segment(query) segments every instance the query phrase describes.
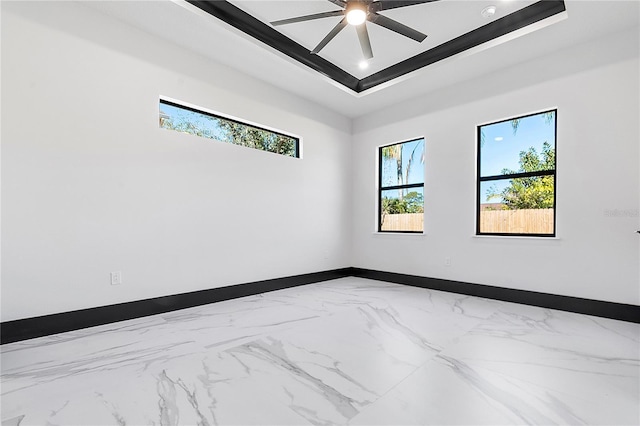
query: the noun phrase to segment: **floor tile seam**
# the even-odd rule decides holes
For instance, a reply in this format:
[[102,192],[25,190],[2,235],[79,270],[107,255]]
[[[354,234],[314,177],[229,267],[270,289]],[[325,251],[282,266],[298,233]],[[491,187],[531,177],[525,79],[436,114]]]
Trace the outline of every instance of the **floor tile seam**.
[[[313,424],[298,413],[285,403],[276,399],[271,401],[276,403],[284,410],[291,413],[295,414],[296,418],[300,419],[299,425],[305,426]],[[259,381],[257,386],[253,386],[253,391],[256,391],[270,399],[272,394]],[[268,423],[268,422],[263,425],[268,426],[272,425],[275,426],[280,426],[274,423]],[[240,381],[251,380],[247,378],[241,378],[239,379],[234,379]],[[214,396],[207,392],[207,395],[211,398],[215,400]],[[179,379],[182,380],[182,378]]]
[[[472,337],[475,331],[489,323],[495,315],[505,314],[504,311],[497,310],[493,315],[484,321],[477,324],[462,335],[458,337],[456,342],[442,349],[433,359],[437,362],[444,359],[443,357],[451,356],[452,358],[459,359],[455,354],[450,354],[455,347],[463,343],[464,339]],[[505,359],[494,359],[487,357],[482,358],[475,358],[463,361],[469,367],[475,369],[480,368],[494,373],[500,375],[500,373],[492,369],[487,365],[504,365],[507,363],[516,362]],[[508,344],[524,345],[528,347],[550,351],[554,353],[562,352],[569,354],[575,353],[572,349],[559,348],[538,342],[524,339],[514,338],[506,338]],[[566,368],[551,363],[549,364],[540,364],[537,366],[549,368],[565,370]],[[488,338],[493,337],[491,333],[479,333],[474,335],[479,338]],[[584,371],[588,374],[593,374],[593,371]],[[486,331],[488,328],[481,328]],[[497,328],[493,331],[500,331]],[[576,372],[581,372],[579,368]],[[545,310],[548,308],[540,308]]]
[[306,320],[297,321],[293,323],[289,327],[285,326],[279,327],[275,329],[265,330],[251,337],[254,337],[249,341],[252,341],[267,337],[277,336],[283,333],[303,329],[309,323],[307,322],[324,320],[332,317],[336,315],[336,313],[326,313],[314,318],[310,318]]
[[[289,332],[293,329],[283,329],[272,332],[267,332],[253,340],[242,344],[246,344],[259,339],[271,338],[278,341],[285,342],[290,345],[302,349],[304,349],[288,339],[283,339],[281,335]],[[407,375],[402,378],[383,393],[375,398],[374,401],[366,405],[364,409],[373,404],[402,382],[421,368],[428,360],[427,360],[414,367]],[[337,312],[331,312],[321,318],[326,319],[341,316],[348,317],[353,312],[357,311],[358,307],[349,307],[350,309]],[[259,383],[260,393],[268,392],[268,389],[264,386],[266,385]],[[287,406],[287,408],[305,420],[309,424],[313,424],[303,417],[292,408]],[[316,377],[316,379],[324,383],[323,377]],[[225,351],[234,349],[232,348],[234,347],[225,349]],[[294,375],[293,379],[299,381]],[[301,328],[304,324],[298,324]],[[286,403],[280,402],[282,404],[286,406]],[[359,410],[355,417],[361,412]],[[309,373],[310,375],[315,377],[313,374]],[[348,424],[348,420],[344,425]],[[435,354],[430,357],[431,359]]]
[[[287,322],[293,322],[296,320],[301,319],[297,317],[299,316],[292,315],[289,319],[285,319],[281,321],[282,323]],[[244,312],[226,312],[219,315],[229,316],[238,315],[244,314]],[[326,314],[324,311],[320,311],[314,310],[313,313],[315,313],[316,317],[320,317]],[[302,320],[307,319],[313,319],[313,316],[310,316],[306,318],[302,318]],[[180,321],[175,321],[169,320],[168,323],[177,323]],[[201,315],[205,318],[207,317],[206,313],[205,315]],[[275,307],[273,307],[273,309],[278,309]]]
[[[314,425],[318,424],[311,421],[298,412],[293,408],[294,404],[287,404],[286,402],[276,399],[277,403],[288,411],[293,413],[304,422],[304,425]],[[296,374],[288,369],[285,369],[280,373],[290,377],[292,381],[298,383],[303,386],[314,386],[307,379],[300,377]],[[271,395],[270,383],[268,384],[261,380],[258,380],[253,387],[254,390],[258,390],[262,394],[269,396]],[[272,338],[280,342],[285,342],[294,347],[302,348],[295,345],[288,340],[279,338],[276,334],[262,336],[265,338]],[[323,379],[305,370],[305,368],[299,367],[303,370],[311,377],[329,386]],[[256,380],[252,377],[248,378],[242,378],[239,380]],[[226,350],[231,350],[235,348],[229,348]],[[279,368],[284,368],[281,366],[276,366]],[[284,385],[280,384],[279,386],[285,387]],[[284,332],[291,330],[282,330]],[[331,424],[329,423],[321,423],[324,424]],[[258,369],[257,371],[262,371]]]
[[[44,384],[52,383],[63,380],[67,380],[71,378],[75,379],[85,377],[97,376],[108,374],[113,371],[118,371],[129,368],[137,371],[140,365],[144,365],[143,371],[149,370],[150,365],[158,362],[163,363],[173,359],[205,352],[201,351],[199,352],[189,352],[189,354],[174,355],[170,357],[161,357],[141,359],[127,359],[117,361],[117,365],[107,364],[109,365],[101,365],[84,369],[67,374],[48,376],[38,379],[36,383],[27,387],[37,386]],[[33,375],[33,370],[26,369],[13,374],[20,375],[11,380],[23,380]],[[7,374],[3,370],[2,379],[3,383],[7,381]],[[24,388],[9,391],[11,392],[23,390]],[[198,347],[197,345],[190,342],[187,344]]]
[[[275,398],[273,402],[277,403],[281,407],[288,412],[293,413],[296,417],[300,419],[301,423],[295,426],[300,426],[315,425],[295,410],[288,404]],[[270,390],[259,380],[256,385],[253,386],[253,390],[257,391],[261,394],[271,398],[272,394]],[[276,424],[267,422],[263,426],[281,426]],[[245,378],[239,380],[250,380]]]
[[[238,338],[237,344],[226,346],[223,341],[218,345],[214,343],[210,345],[200,344],[203,354],[226,352],[233,349],[261,339],[265,339],[271,337],[277,338],[280,334],[288,332],[303,327],[307,321],[300,321],[288,327],[286,326],[280,327],[276,329],[265,330],[253,335]],[[309,319],[310,321],[322,319],[335,315],[332,313]]]
[[374,401],[367,405],[355,416],[350,419],[347,423],[347,425],[351,423],[361,415],[371,408],[379,401],[385,397],[392,392],[417,373],[430,362],[433,362],[433,359],[439,354],[436,353],[417,366],[409,373],[390,387],[384,392],[377,397]]
[[[483,360],[461,360],[455,357],[450,357],[454,360],[459,362],[472,372],[480,377],[484,377],[486,382],[491,386],[496,388],[500,391],[508,392],[508,387],[515,387],[518,391],[527,393],[525,399],[519,396],[516,398],[534,409],[540,404],[546,404],[542,398],[546,395],[551,395],[559,392],[554,389],[524,378],[513,377],[509,374],[483,364]],[[519,417],[524,422],[530,425],[530,420],[523,419],[518,411],[513,408],[510,404],[503,399],[495,397],[483,390],[477,384],[469,383],[476,393],[487,402],[506,415]],[[432,361],[444,367],[449,367],[450,361],[446,359],[443,354],[437,354]],[[465,374],[457,374],[461,380],[466,381]],[[460,366],[454,366],[451,370],[458,370]],[[566,395],[573,395],[573,393],[565,392]],[[504,365],[501,361],[497,365]],[[551,368],[557,368],[554,366],[547,366]],[[521,387],[523,383],[526,387]],[[581,421],[580,424],[586,424]],[[588,374],[591,372],[584,372]]]
[[[500,311],[497,309],[485,318],[477,318],[477,322],[463,333],[455,337],[445,345],[441,347],[439,351],[431,358],[428,360],[430,361],[451,350],[451,348],[459,345],[460,341],[472,334],[477,329],[485,324]],[[464,316],[463,313],[459,315]]]
[[[455,338],[456,341],[443,347],[414,368],[413,370],[376,398],[373,402],[369,404],[355,416],[349,420],[347,424],[349,424],[366,411],[372,407],[383,398],[392,392],[429,364],[434,362],[439,363],[436,359],[448,346],[457,344],[457,341],[468,334],[474,329],[480,326],[480,324],[494,316],[498,311],[497,309],[491,312],[486,318],[479,318],[476,324],[462,335]],[[465,317],[465,314],[459,313],[458,315]],[[428,291],[430,289],[424,289]]]
[[[149,348],[146,344],[141,345],[145,348],[136,350],[135,353],[145,352],[144,358],[129,357],[131,350],[129,349],[122,351],[126,347],[138,345],[145,338],[135,341],[130,341],[127,345],[120,347],[115,347],[111,346],[100,350],[103,354],[100,356],[94,352],[90,354],[84,354],[79,357],[70,356],[63,362],[67,365],[77,363],[81,365],[87,362],[86,359],[94,359],[93,362],[97,362],[106,355],[122,366],[130,366],[142,363],[147,363],[157,361],[157,359],[152,359],[155,352],[162,349]],[[171,332],[172,339],[164,340],[160,346],[164,348],[174,348],[178,346],[191,346],[196,349],[188,354],[195,354],[199,352],[205,352],[206,348],[200,343],[197,335],[189,331],[187,333],[189,338],[185,340],[185,331],[180,332]],[[81,371],[75,371],[73,375],[81,376],[95,374],[102,374],[109,371],[114,368],[120,368],[119,366],[99,365],[99,366],[88,368]],[[72,349],[80,341],[87,338],[99,336],[100,333],[80,336],[72,340],[59,343]],[[46,349],[48,345],[42,346],[41,345],[28,347],[21,350],[27,351],[24,356],[28,356],[28,352],[38,351]],[[14,374],[27,374],[34,368],[32,363],[31,368],[27,365],[22,367]],[[114,333],[128,333],[131,331],[126,330],[115,331]],[[3,379],[6,379],[7,371],[3,369],[2,374]],[[49,368],[60,368],[60,364],[55,364],[58,365]],[[153,324],[152,327],[160,326],[160,324]],[[108,338],[114,338],[111,334]],[[181,336],[181,340],[176,338]],[[58,379],[63,379],[66,377],[61,377]]]
[[[600,376],[610,376],[605,372],[593,369],[586,370],[578,367],[574,368],[560,364],[566,360],[555,358],[548,358],[546,362],[520,361],[505,357],[497,359],[490,357],[475,358],[462,360],[454,354],[451,354],[448,350],[444,350],[434,356],[434,359],[442,360],[446,357],[457,359],[466,364],[469,368],[480,369],[499,375],[503,375],[495,368],[502,366],[523,364],[528,367],[543,368],[552,370],[565,371],[582,374]],[[556,355],[571,355],[576,353],[571,350],[557,349],[551,346],[543,345],[537,343],[521,340],[509,339],[516,344],[551,352]],[[636,367],[636,371],[640,372],[640,359],[633,359],[634,365],[627,363],[622,363],[623,367],[627,367],[631,368]],[[593,356],[586,354],[585,358],[594,363],[602,362],[598,356]],[[610,366],[611,361],[606,360],[605,366]],[[566,358],[581,363],[581,359],[577,361],[572,357]]]

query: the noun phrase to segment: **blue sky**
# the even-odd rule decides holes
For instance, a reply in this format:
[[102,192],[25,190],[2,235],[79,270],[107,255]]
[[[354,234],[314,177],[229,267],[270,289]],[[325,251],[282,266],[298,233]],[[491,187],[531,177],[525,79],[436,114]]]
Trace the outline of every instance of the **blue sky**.
[[208,118],[203,114],[191,111],[185,109],[162,103],[160,106],[160,110],[167,115],[172,118],[175,123],[186,121],[195,125],[200,129],[206,132],[205,135],[208,137],[220,140],[224,140],[224,135],[217,124],[217,120]]
[[[510,120],[483,126],[484,140],[480,154],[480,172],[481,176],[501,175],[504,168],[515,171],[519,171],[519,153],[533,147],[539,155],[542,151],[543,142],[548,142],[555,150],[555,128],[554,121],[548,122],[544,115],[538,114],[521,119],[517,130],[515,134]],[[487,189],[492,186],[499,192],[509,185],[509,180],[500,181],[482,182],[480,190],[482,203],[500,202],[500,199],[486,200]]]
[[488,125],[482,127],[484,135],[484,143],[481,149],[481,176],[502,175],[502,169],[507,168],[515,171],[519,170],[519,153],[534,147],[538,153],[542,153],[542,145],[546,140],[555,149],[555,127],[553,122],[548,123],[543,115],[538,114],[521,119],[517,132],[514,134],[512,125],[510,120]]
[[[406,168],[413,151],[413,159],[411,165],[408,182],[403,181],[402,184],[424,183],[424,172],[425,166],[423,161],[424,147],[424,139],[418,139],[403,144],[402,159],[403,180],[406,175]],[[397,177],[397,168],[395,159],[383,159],[382,170],[382,186],[390,186],[399,185]]]

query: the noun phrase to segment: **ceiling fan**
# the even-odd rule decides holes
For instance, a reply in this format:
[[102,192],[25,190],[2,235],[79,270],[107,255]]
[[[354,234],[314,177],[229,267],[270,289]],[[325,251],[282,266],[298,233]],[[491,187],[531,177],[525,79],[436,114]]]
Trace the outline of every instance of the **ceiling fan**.
[[416,30],[378,13],[377,12],[431,2],[436,0],[327,0],[332,3],[343,8],[342,10],[319,13],[274,21],[270,24],[277,26],[324,18],[342,16],[343,18],[310,53],[317,54],[348,24],[355,26],[363,54],[366,59],[374,58],[365,21],[373,23],[421,43],[428,36]]

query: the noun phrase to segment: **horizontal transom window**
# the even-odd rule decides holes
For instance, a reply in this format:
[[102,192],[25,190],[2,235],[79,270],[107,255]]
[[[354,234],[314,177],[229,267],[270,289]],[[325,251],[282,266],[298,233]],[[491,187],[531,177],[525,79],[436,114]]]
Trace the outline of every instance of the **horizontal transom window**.
[[161,128],[182,132],[206,138],[292,157],[299,158],[299,148],[300,142],[299,138],[286,134],[200,110],[162,99],[159,100],[159,124]]

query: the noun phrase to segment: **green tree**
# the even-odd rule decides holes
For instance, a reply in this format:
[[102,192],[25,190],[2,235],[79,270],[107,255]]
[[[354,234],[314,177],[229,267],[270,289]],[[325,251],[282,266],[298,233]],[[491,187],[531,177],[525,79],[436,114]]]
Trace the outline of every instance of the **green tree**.
[[395,160],[396,166],[397,184],[402,186],[403,182],[402,157],[402,144],[394,144],[396,145],[387,146],[382,148],[382,153],[383,159],[388,159]]
[[161,111],[160,123],[161,127],[234,144],[290,156],[296,156],[296,142],[294,138],[285,136],[244,124],[202,114],[191,113],[170,117]]
[[403,200],[406,204],[406,213],[424,213],[424,208],[423,195],[417,191],[413,191],[406,194]]
[[406,213],[406,204],[401,200],[397,198],[392,198],[384,197],[382,201],[383,203],[382,209],[383,217],[383,223],[385,218],[387,214],[399,214]]
[[421,213],[424,212],[423,194],[416,191],[412,191],[404,195],[403,199],[397,198],[392,198],[384,197],[382,201],[383,203],[383,214]]
[[[502,199],[504,203],[505,209],[540,209],[553,208],[554,204],[554,176],[548,175],[546,176],[537,176],[511,179],[508,186],[498,193],[494,186],[490,187],[487,194],[487,199]],[[551,148],[550,144],[544,141],[542,151],[539,156],[534,147],[528,149],[519,153],[519,170],[515,171],[508,169],[502,169],[503,175],[550,170],[555,170],[555,149]]]
[[295,156],[296,144],[293,138],[278,134],[265,130],[243,124],[225,120],[218,120],[218,127],[222,130],[224,141],[235,144],[285,155]]
[[[416,143],[407,160],[405,169],[403,174],[403,143],[382,147],[382,155],[383,159],[391,160],[395,160],[396,167],[397,185],[402,185],[409,180],[409,176],[416,152],[421,143]],[[402,200],[404,196],[402,190],[399,190],[399,198]],[[424,163],[424,152],[420,159],[421,163]]]
[[[213,138],[213,137],[207,129],[209,122],[215,120],[214,118],[203,115],[199,117],[195,117],[193,113],[191,113],[192,117],[187,118],[186,116],[169,116],[160,109],[160,126],[163,128],[191,134],[202,137]],[[202,120],[204,117],[205,121]]]

